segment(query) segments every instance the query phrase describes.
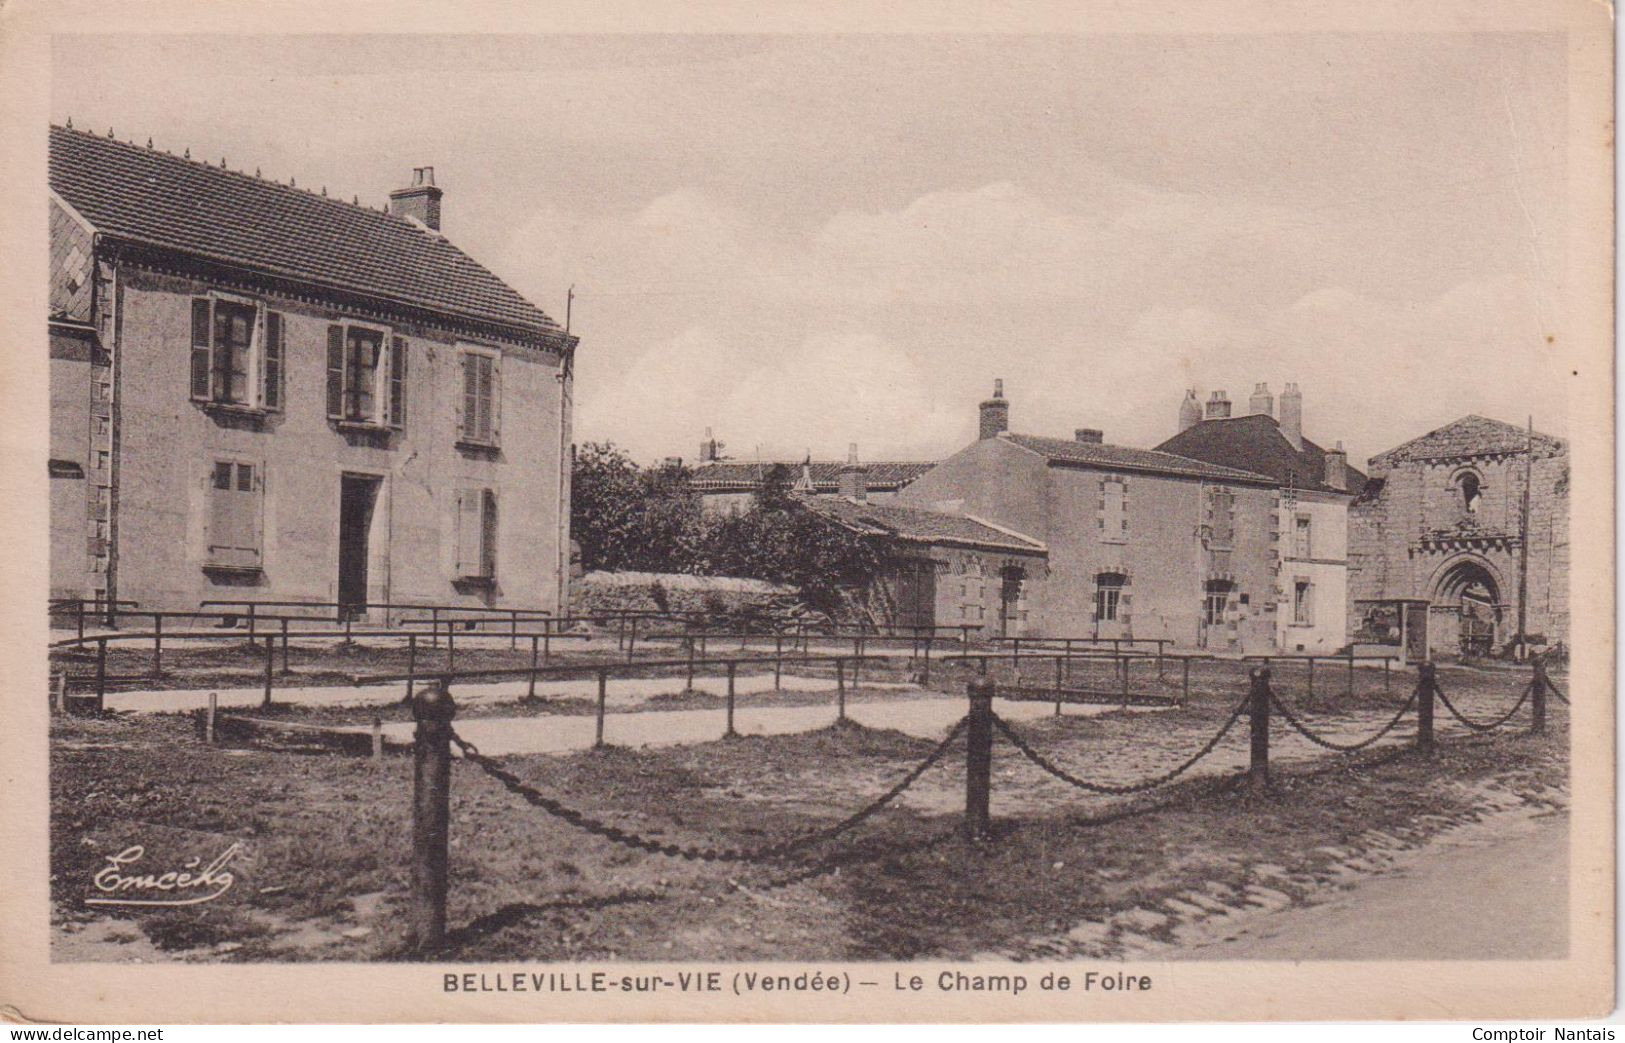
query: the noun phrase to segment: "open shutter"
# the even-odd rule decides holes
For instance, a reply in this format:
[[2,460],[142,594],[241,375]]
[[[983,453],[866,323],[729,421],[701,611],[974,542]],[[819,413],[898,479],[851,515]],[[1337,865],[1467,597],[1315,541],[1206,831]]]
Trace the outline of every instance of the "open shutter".
[[283,316],[276,312],[268,312],[265,316],[265,335],[263,340],[259,400],[262,407],[268,410],[280,410],[282,406],[282,393],[284,346],[283,340],[284,330]]
[[264,467],[239,464],[238,496],[240,513],[239,520],[240,547],[243,563],[248,566],[261,567],[262,557]]
[[388,405],[390,426],[399,429],[404,428],[406,415],[407,343],[403,337],[392,337],[391,343]]
[[342,418],[344,401],[344,331],[342,326],[334,324],[328,327],[326,400],[327,415],[332,418]]
[[213,467],[210,488],[210,516],[208,540],[208,561],[217,564],[230,564],[229,548],[235,544],[233,502],[231,493],[234,486],[235,472],[234,465],[228,462],[216,462]]
[[211,368],[210,334],[211,328],[210,300],[206,298],[193,298],[192,303],[192,339],[190,375],[190,397],[197,400],[208,400],[210,396]]
[[482,489],[461,489],[457,495],[457,555],[456,574],[460,577],[476,577],[481,575],[482,557],[482,521],[481,517]]
[[486,437],[490,443],[496,444],[500,441],[501,355],[490,358],[489,365],[487,387],[488,432]]
[[478,390],[478,355],[464,353],[461,357],[463,384],[463,401],[459,422],[459,440],[474,440],[477,436]]
[[495,576],[496,566],[497,522],[497,502],[494,490],[488,488],[481,490],[481,576],[491,578]]

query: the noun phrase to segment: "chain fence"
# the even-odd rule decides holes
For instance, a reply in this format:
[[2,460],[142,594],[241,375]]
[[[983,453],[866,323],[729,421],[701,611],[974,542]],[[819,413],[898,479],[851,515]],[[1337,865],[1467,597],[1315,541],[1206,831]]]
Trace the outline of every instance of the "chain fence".
[[1194,755],[1171,770],[1155,777],[1134,784],[1118,785],[1090,782],[1075,776],[1051,762],[1031,746],[1002,718],[994,715],[993,722],[998,731],[1024,756],[1043,771],[1074,787],[1097,794],[1124,796],[1148,791],[1172,781],[1187,772],[1216,748],[1247,709],[1248,702],[1244,699],[1229,716],[1212,738]]
[[1530,697],[1539,681],[1535,681],[1525,688],[1521,696],[1506,713],[1491,721],[1477,721],[1464,714],[1446,695],[1442,688],[1434,685],[1433,692],[1447,711],[1457,720],[1470,729],[1480,732],[1492,731],[1507,723],[1519,712]]
[[832,840],[853,829],[901,795],[941,759],[964,732],[969,718],[961,718],[931,752],[882,795],[834,825],[805,833],[787,840],[752,848],[720,848],[678,844],[653,839],[609,824],[568,806],[527,784],[452,730],[450,737],[466,759],[521,799],[568,824],[613,843],[637,850],[691,861],[755,863],[782,860],[810,846]]
[[1351,743],[1338,742],[1318,734],[1290,710],[1283,700],[1271,689],[1270,701],[1277,712],[1288,725],[1312,743],[1335,752],[1350,753],[1368,748],[1389,734],[1417,704],[1418,696],[1414,691],[1408,700],[1380,730],[1365,739]]

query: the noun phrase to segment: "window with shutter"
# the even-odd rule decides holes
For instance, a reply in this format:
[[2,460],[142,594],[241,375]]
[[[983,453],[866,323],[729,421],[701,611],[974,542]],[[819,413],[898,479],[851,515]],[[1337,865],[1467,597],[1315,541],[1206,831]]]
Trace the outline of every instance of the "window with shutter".
[[481,576],[482,558],[482,537],[483,533],[481,520],[482,490],[474,489],[460,489],[457,493],[456,546],[457,550],[456,573],[459,578],[475,578]]
[[406,421],[406,396],[408,355],[406,339],[399,337],[393,337],[391,343],[390,385],[389,400],[389,425],[397,429],[403,429]]
[[207,564],[222,568],[253,569],[261,566],[261,499],[263,487],[256,465],[230,461],[216,461],[213,466]]
[[488,446],[497,444],[498,428],[497,423],[498,383],[499,375],[496,356],[482,352],[465,350],[462,355],[463,403],[459,438],[464,442]]
[[283,316],[276,312],[268,312],[265,317],[265,336],[261,355],[260,388],[259,397],[261,405],[268,410],[280,410],[282,406],[282,387],[284,367],[284,329]]
[[192,343],[190,377],[190,395],[193,399],[208,400],[211,396],[211,302],[206,298],[195,298],[192,302]]
[[330,418],[342,418],[344,414],[343,401],[344,353],[344,329],[339,325],[328,326],[326,386],[326,403],[327,413]]

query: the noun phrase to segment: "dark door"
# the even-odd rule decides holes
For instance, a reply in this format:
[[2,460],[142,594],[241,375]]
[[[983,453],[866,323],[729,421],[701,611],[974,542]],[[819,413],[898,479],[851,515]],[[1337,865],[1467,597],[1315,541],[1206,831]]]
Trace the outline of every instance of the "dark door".
[[1404,603],[1402,607],[1404,638],[1404,659],[1409,662],[1422,662],[1429,659],[1428,634],[1428,619],[1429,605],[1422,603]]
[[345,475],[341,477],[341,512],[339,530],[339,568],[338,599],[343,617],[354,618],[364,614],[367,599],[369,546],[368,542],[379,481],[376,477]]
[[899,567],[897,574],[897,622],[906,632],[907,628],[932,626],[934,622],[936,572],[934,562],[904,562]]

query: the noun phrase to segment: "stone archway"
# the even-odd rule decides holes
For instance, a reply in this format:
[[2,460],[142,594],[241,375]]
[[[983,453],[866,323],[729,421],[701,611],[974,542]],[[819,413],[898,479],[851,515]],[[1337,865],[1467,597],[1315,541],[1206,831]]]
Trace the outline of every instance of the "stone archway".
[[1435,653],[1449,655],[1489,655],[1503,642],[1503,585],[1496,569],[1486,560],[1476,555],[1462,555],[1444,563],[1435,573],[1429,589],[1431,633],[1430,643]]

